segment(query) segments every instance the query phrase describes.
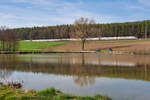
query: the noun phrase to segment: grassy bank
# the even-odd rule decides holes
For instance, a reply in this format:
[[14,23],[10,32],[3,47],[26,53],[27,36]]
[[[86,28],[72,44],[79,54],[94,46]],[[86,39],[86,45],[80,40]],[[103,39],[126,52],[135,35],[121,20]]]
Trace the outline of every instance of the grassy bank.
[[61,92],[60,91],[53,88],[51,88],[40,91],[27,90],[15,89],[9,88],[5,86],[0,86],[0,100],[112,100],[106,96],[97,95],[93,97],[85,96],[87,97],[77,96],[76,96],[65,94]]
[[50,46],[54,46],[63,45],[67,44],[69,42],[64,41],[50,42],[39,42],[25,41],[20,41],[18,47],[19,45],[18,49],[19,47],[19,51],[32,51],[36,50],[34,51],[42,49],[47,48]]

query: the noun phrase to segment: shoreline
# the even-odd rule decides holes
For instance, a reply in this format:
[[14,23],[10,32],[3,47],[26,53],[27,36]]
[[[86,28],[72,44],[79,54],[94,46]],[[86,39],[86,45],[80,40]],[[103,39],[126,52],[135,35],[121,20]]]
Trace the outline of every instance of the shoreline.
[[0,52],[0,54],[45,54],[58,53],[98,53],[94,51],[18,51],[16,52]]
[[8,86],[4,85],[0,85],[0,100],[113,100],[107,96],[98,95],[92,96],[77,96],[69,94],[66,94],[62,92],[61,91],[56,89],[52,87],[53,88],[49,88],[42,90],[38,91],[32,90],[25,90],[18,88],[20,89],[14,88],[12,88]]
[[105,54],[120,55],[150,55],[150,52],[145,52],[135,51],[131,52],[127,51],[114,51],[104,52],[90,51],[21,51],[11,52],[5,51],[1,51],[0,54],[45,54],[60,53],[96,53]]

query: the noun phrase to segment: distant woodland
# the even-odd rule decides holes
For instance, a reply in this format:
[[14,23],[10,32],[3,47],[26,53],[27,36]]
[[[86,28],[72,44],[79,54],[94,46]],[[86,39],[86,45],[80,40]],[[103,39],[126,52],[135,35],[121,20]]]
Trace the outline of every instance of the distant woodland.
[[[123,23],[119,23],[101,24],[89,24],[87,28],[96,29],[92,31],[97,34],[89,34],[89,37],[107,37],[130,36],[136,36],[138,38],[150,37],[150,20],[146,20],[148,21],[129,22]],[[12,33],[16,33],[20,40],[27,40],[44,39],[58,39],[67,38],[71,38],[72,32],[74,32],[75,28],[74,25],[59,25],[61,26],[57,26],[41,27],[23,28],[12,29],[10,30],[14,32]]]

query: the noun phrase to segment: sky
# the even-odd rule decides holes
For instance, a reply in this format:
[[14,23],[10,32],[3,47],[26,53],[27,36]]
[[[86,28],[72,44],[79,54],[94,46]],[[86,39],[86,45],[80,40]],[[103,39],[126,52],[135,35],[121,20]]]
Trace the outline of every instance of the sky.
[[30,27],[37,26],[49,26],[67,24],[73,24],[75,19],[77,19],[81,17],[85,17],[90,19],[94,19],[97,23],[106,23],[121,22],[136,21],[140,21],[150,19],[150,0],[0,0],[0,26],[6,26],[10,28]]

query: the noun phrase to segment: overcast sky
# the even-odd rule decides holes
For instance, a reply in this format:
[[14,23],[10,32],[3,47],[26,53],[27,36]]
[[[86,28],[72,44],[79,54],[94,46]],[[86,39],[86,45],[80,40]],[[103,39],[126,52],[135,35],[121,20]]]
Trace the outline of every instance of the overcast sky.
[[81,17],[86,17],[90,18],[95,19],[97,23],[106,23],[117,22],[136,21],[141,20],[150,19],[150,0],[0,0],[0,26],[4,26],[4,25],[11,28],[22,27],[43,26],[48,26],[66,24],[71,24],[73,23],[75,19],[77,19]]

